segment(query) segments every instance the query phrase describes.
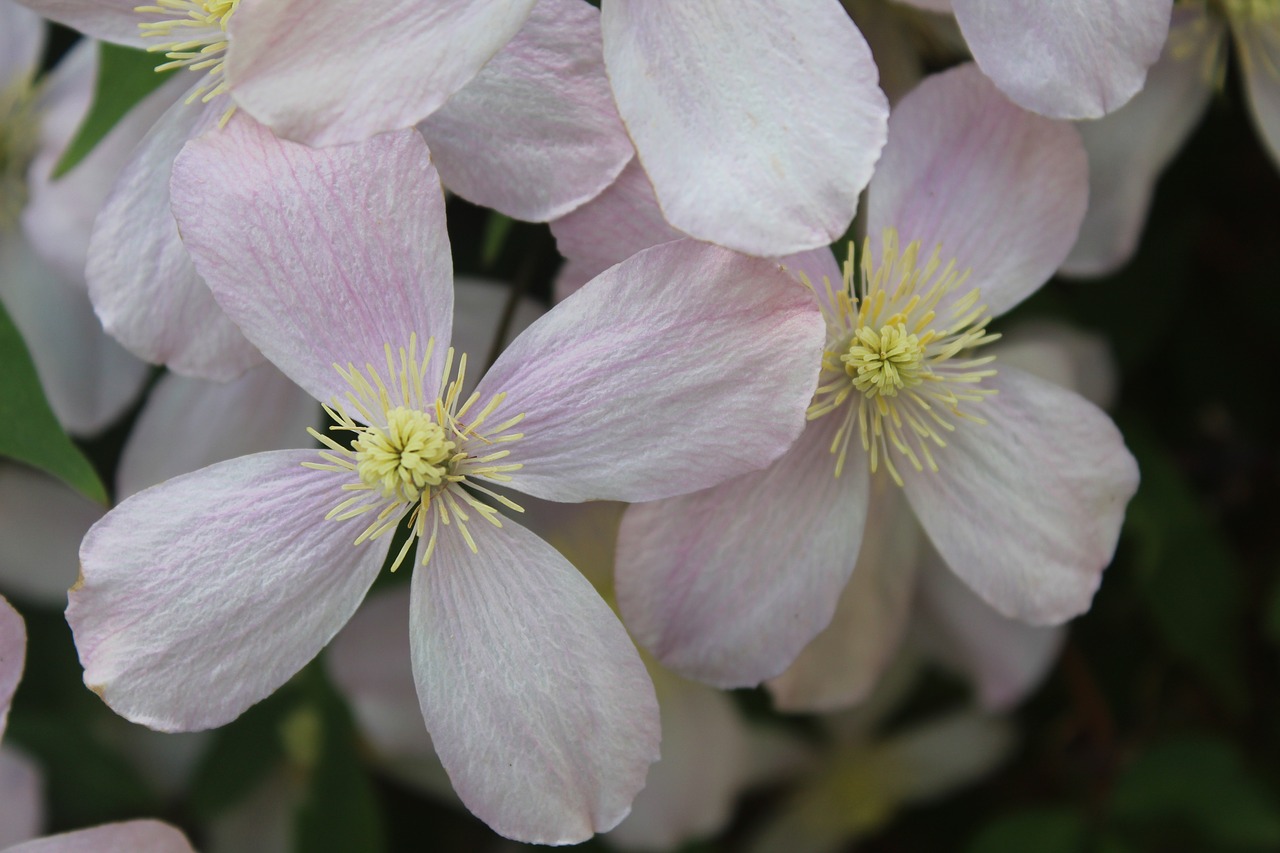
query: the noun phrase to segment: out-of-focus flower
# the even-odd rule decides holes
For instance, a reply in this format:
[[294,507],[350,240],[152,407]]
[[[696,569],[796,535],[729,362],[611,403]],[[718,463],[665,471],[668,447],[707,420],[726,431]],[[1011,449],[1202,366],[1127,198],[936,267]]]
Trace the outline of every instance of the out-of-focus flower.
[[1035,0],[901,0],[924,9],[954,13],[977,64],[1005,94],[1022,107],[1056,119],[1096,119],[1119,108],[1142,89],[1148,68],[1155,63],[1165,42],[1173,0],[1056,0],[1050,4]]
[[827,353],[809,427],[787,454],[768,469],[698,494],[629,508],[620,533],[617,586],[621,611],[635,638],[676,671],[722,686],[753,684],[780,673],[830,620],[858,553],[875,478],[896,480],[930,539],[953,571],[1003,615],[1039,624],[1058,623],[1087,609],[1115,546],[1126,503],[1137,487],[1137,468],[1110,419],[1082,398],[973,351],[993,339],[986,324],[1037,289],[1067,255],[1085,208],[1084,150],[1071,127],[1027,113],[1005,100],[971,65],[929,79],[902,101],[890,122],[890,140],[869,192],[869,239],[860,264],[847,263],[843,285],[813,280],[828,321]]
[[245,456],[145,490],[117,507],[88,533],[82,546],[83,582],[73,590],[68,613],[89,683],[122,715],[161,729],[195,729],[224,723],[269,693],[315,655],[349,618],[385,561],[387,549],[369,545],[407,520],[411,535],[394,560],[403,563],[419,538],[422,563],[413,574],[413,656],[421,706],[443,762],[464,802],[501,833],[541,841],[581,839],[622,819],[657,750],[656,705],[640,659],[608,607],[554,550],[474,496],[492,496],[488,481],[554,500],[658,497],[703,487],[775,459],[801,430],[823,330],[811,296],[773,264],[690,242],[657,248],[608,273],[525,330],[465,400],[460,393],[466,363],[447,348],[454,299],[442,196],[422,138],[415,130],[321,151],[278,141],[252,122],[234,118],[226,130],[190,143],[174,170],[175,210],[196,262],[227,313],[285,374],[330,406],[338,428],[356,436],[350,447],[315,431],[327,448]]

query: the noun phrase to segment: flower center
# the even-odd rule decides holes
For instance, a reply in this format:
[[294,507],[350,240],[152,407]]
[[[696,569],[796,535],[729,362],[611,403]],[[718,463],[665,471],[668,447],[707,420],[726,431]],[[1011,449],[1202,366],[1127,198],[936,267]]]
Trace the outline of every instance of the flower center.
[[864,245],[860,270],[855,266],[852,246],[844,267],[843,286],[837,290],[828,280],[818,298],[828,327],[821,380],[807,416],[813,420],[841,410],[844,418],[830,449],[837,455],[835,476],[841,475],[853,432],[858,433],[874,474],[882,463],[899,486],[904,483],[894,458],[907,460],[916,471],[938,470],[934,449],[946,447],[944,435],[957,429],[957,421],[986,422],[966,410],[996,392],[980,384],[995,373],[992,356],[969,358],[971,351],[1000,337],[985,330],[990,318],[976,288],[955,300],[949,298],[964,285],[969,272],[958,273],[954,259],[943,266],[937,249],[922,262],[918,240],[899,250],[897,231],[890,228],[883,233],[880,265],[874,265],[869,237]]
[[[227,90],[223,76],[225,53],[228,47],[226,28],[240,0],[155,0],[156,6],[135,6],[135,12],[150,16],[160,16],[162,20],[142,22],[138,25],[144,38],[155,38],[159,42],[148,47],[148,52],[163,53],[169,61],[156,66],[156,71],[161,72],[184,67],[194,71],[207,71],[207,79],[191,93],[186,102],[190,104],[199,99],[205,104]],[[234,105],[221,117],[224,125],[234,111]]]
[[355,434],[349,447],[312,428],[307,431],[325,447],[319,452],[322,462],[303,462],[305,467],[344,475],[341,491],[352,493],[327,513],[326,519],[343,521],[373,512],[377,514],[354,541],[355,546],[393,531],[408,513],[410,533],[391,567],[397,569],[417,539],[427,539],[421,563],[426,565],[436,544],[440,526],[455,526],[473,551],[478,550],[468,527],[474,512],[494,526],[502,527],[498,510],[470,493],[476,491],[517,512],[524,511],[518,505],[474,480],[504,482],[522,465],[502,462],[511,452],[498,446],[523,437],[511,431],[524,417],[522,413],[491,426],[488,422],[502,405],[506,394],[498,393],[477,410],[478,393],[461,401],[467,358],[461,355],[454,375],[454,350],[448,350],[440,375],[441,396],[429,401],[423,393],[435,342],[431,339],[420,362],[417,356],[416,334],[398,353],[398,361],[389,343],[386,347],[386,381],[374,365],[334,367],[351,388],[343,398],[335,398],[324,408],[334,422],[328,430]]

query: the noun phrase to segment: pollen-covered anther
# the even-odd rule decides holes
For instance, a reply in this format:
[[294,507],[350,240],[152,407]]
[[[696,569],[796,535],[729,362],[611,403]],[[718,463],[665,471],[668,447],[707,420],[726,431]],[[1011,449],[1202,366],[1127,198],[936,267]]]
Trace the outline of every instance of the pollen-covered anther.
[[955,430],[959,421],[986,423],[968,409],[996,391],[981,387],[983,380],[994,375],[993,356],[970,357],[973,350],[1000,337],[985,331],[990,318],[976,288],[955,299],[969,275],[958,270],[954,260],[942,265],[939,248],[922,260],[918,240],[900,250],[895,229],[884,230],[879,265],[874,262],[869,238],[863,249],[861,268],[854,265],[852,244],[839,290],[828,281],[819,296],[829,333],[820,383],[808,413],[813,420],[840,410],[844,414],[830,450],[836,455],[836,476],[842,473],[853,433],[858,433],[874,474],[882,464],[900,486],[904,482],[894,458],[905,459],[916,471],[938,470],[935,449],[946,447],[945,435]]
[[[163,54],[169,61],[156,66],[157,73],[180,68],[207,72],[207,79],[188,96],[186,103],[191,104],[197,100],[207,103],[227,90],[223,76],[225,53],[228,47],[227,26],[240,0],[156,0],[156,5],[137,6],[134,11],[147,16],[159,16],[160,20],[140,22],[138,26],[144,38],[158,40],[147,48],[148,52]],[[232,105],[222,116],[221,123],[225,124],[236,108]]]

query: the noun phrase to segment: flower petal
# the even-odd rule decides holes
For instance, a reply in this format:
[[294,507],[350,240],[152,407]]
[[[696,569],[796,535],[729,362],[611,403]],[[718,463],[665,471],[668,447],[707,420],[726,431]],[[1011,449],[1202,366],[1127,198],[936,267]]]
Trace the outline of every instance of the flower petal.
[[225,384],[167,374],[155,385],[124,447],[117,475],[117,501],[121,501],[150,486],[215,463],[258,452],[289,449],[310,443],[306,428],[321,426],[322,414],[314,399],[270,364],[256,366],[237,379]]
[[190,844],[180,831],[166,824],[152,820],[138,820],[127,822],[108,824],[34,840],[8,849],[4,853],[195,853]]
[[984,401],[978,414],[988,421],[985,425],[965,423],[947,436],[948,447],[937,452],[940,473],[918,473],[904,465],[907,498],[943,559],[975,592],[1004,615],[1033,624],[1057,624],[1087,610],[1116,545],[1125,506],[1138,487],[1138,469],[1115,426],[1105,414],[1079,396],[1008,366],[985,383],[1000,392]]
[[[919,239],[926,253],[940,245],[943,263],[952,258],[972,272],[968,283],[981,289],[983,300],[997,316],[1036,290],[1057,269],[1074,243],[1087,203],[1087,161],[1078,135],[1072,127],[1028,113],[1010,103],[970,64],[928,78],[900,103],[890,121],[890,139],[868,192],[868,229],[873,251],[879,252],[879,234],[887,227],[897,228],[903,244]],[[952,298],[963,297],[967,291],[961,288]]]
[[728,8],[711,0],[608,0],[602,6],[605,61],[620,112],[670,223],[688,235],[757,255],[778,256],[827,245],[846,231],[885,139],[887,105],[868,46],[838,2],[821,0],[798,7],[784,0],[761,0]]
[[522,29],[467,85],[420,125],[445,186],[468,200],[521,220],[544,221],[564,215],[604,190],[633,156],[633,148],[617,114],[603,64],[598,10],[580,0],[540,0]]
[[242,0],[229,24],[229,42],[225,74],[237,104],[283,137],[323,146],[364,140],[378,133],[411,127],[435,111],[474,76],[522,27],[536,0],[438,0],[426,5],[412,0],[390,0],[375,4],[354,0],[331,0],[319,5],[309,0]]
[[3,737],[12,700],[23,673],[26,647],[26,637],[25,626],[21,616],[4,598],[0,596],[0,737]]
[[619,535],[615,580],[620,611],[632,635],[666,666],[686,676],[721,687],[748,686],[780,674],[829,622],[855,563],[867,515],[868,477],[865,453],[851,453],[841,478],[834,477],[835,458],[829,452],[840,418],[830,416],[811,423],[789,451],[769,468],[691,495],[628,508]]
[[473,554],[458,534],[446,528],[428,565],[417,569],[412,580],[411,636],[414,670],[422,711],[441,760],[465,805],[501,835],[534,843],[571,844],[613,827],[627,814],[652,762],[658,759],[658,710],[648,675],[623,627],[590,585],[554,548],[508,519],[500,530],[482,522],[472,527],[479,551]]
[[560,502],[597,499],[650,500],[705,488],[738,474],[762,468],[783,453],[804,426],[804,412],[815,387],[825,331],[812,294],[773,263],[686,240],[647,249],[607,271],[538,320],[508,348],[478,386],[482,401],[500,392],[508,394],[493,416],[498,421],[524,412],[523,438],[510,444],[509,462],[525,466],[512,474],[511,488]]
[[221,310],[192,265],[171,213],[169,182],[172,161],[186,140],[215,125],[226,106],[215,102],[202,107],[178,101],[164,114],[135,150],[95,222],[90,242],[86,274],[93,303],[107,331],[137,356],[187,374],[221,380],[233,378],[262,358]]
[[29,84],[37,72],[46,36],[45,24],[38,15],[11,0],[0,0],[0,92],[12,86],[25,86]]
[[327,520],[324,515],[345,497],[336,474],[301,467],[318,458],[313,450],[262,453],[221,463],[143,491],[116,507],[88,533],[81,547],[82,579],[72,591],[67,612],[88,683],[119,715],[163,731],[195,730],[223,725],[266,696],[312,659],[351,616],[382,565],[387,551],[380,543],[352,547],[360,525]]
[[137,47],[146,47],[150,43],[142,38],[138,25],[143,18],[135,11],[137,4],[136,0],[21,0],[22,4],[51,20],[81,32],[88,36],[110,42]]
[[[452,267],[441,187],[422,138],[414,129],[377,137],[361,144],[318,150],[277,139],[257,123],[236,115],[226,128],[190,142],[174,164],[174,212],[195,263],[222,307],[275,365],[323,403],[350,390],[333,365],[386,365],[385,347],[406,348],[416,332],[421,353],[432,335],[439,354],[448,347],[452,312]],[[427,395],[434,399],[438,373],[429,370]]]
[[25,466],[6,463],[0,466],[0,585],[6,591],[41,604],[60,606],[65,605],[67,590],[76,580],[79,542],[92,525],[106,513],[103,507],[52,477]]
[[10,748],[0,748],[0,849],[8,850],[10,846],[29,840],[37,836],[44,824],[43,787],[41,774],[37,765],[24,755]]
[[853,573],[840,595],[831,623],[808,644],[789,668],[767,684],[777,709],[786,712],[821,712],[847,708],[866,699],[897,654],[909,620],[915,586],[917,552],[922,538],[918,525],[895,484],[882,476],[873,480],[865,531]]
[[920,621],[924,624],[923,639],[932,653],[971,679],[983,707],[992,712],[1007,710],[1019,703],[1042,681],[1056,658],[1065,637],[1064,627],[1035,627],[1004,617],[975,595],[929,548],[930,554],[922,563],[920,587]]
[[1274,18],[1262,18],[1257,21],[1233,18],[1232,25],[1240,55],[1250,114],[1268,153],[1276,164],[1280,166],[1280,81],[1276,73],[1277,63],[1280,63],[1280,40],[1277,36],[1277,24]]
[[1157,178],[1180,149],[1207,109],[1214,88],[1207,71],[1222,46],[1223,28],[1205,9],[1186,5],[1176,10],[1163,58],[1150,69],[1145,88],[1122,108],[1102,119],[1078,124],[1088,157],[1090,170],[1089,205],[1077,242],[1063,266],[1063,273],[1079,276],[1099,276],[1109,274],[1128,261],[1136,250],[1152,199]]
[[1121,107],[1143,87],[1147,70],[1158,58],[1167,35],[1173,0],[1056,0],[1052,3],[1029,0],[953,0],[955,16],[979,66],[1015,103],[1046,116],[1061,119],[1098,118]]

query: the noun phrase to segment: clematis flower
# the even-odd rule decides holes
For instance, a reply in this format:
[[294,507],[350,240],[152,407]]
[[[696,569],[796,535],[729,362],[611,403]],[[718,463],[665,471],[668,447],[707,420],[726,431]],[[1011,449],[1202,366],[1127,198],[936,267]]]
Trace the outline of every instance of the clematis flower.
[[[154,96],[174,103],[154,124],[123,169],[94,227],[87,272],[94,305],[108,331],[139,357],[188,375],[226,381],[263,359],[219,308],[185,251],[169,208],[170,163],[186,141],[221,125],[237,110],[272,119],[277,127],[325,144],[366,138],[377,131],[420,123],[441,174],[454,192],[520,219],[543,220],[562,215],[605,189],[632,155],[631,145],[614,109],[603,65],[598,11],[581,0],[458,0],[442,6],[328,3],[320,10],[309,4],[192,0],[137,7],[108,0],[23,0],[41,14],[106,40],[153,50],[162,68],[188,68],[198,74],[178,74]],[[321,121],[330,133],[308,134],[267,108],[302,92],[339,100],[327,105],[305,103],[293,117]],[[444,83],[423,69],[422,56],[444,56],[436,70],[449,78]],[[343,46],[327,51],[323,45],[336,36]]]
[[106,192],[99,185],[120,166],[120,147],[134,144],[126,128],[118,129],[53,192],[48,177],[86,111],[94,82],[91,45],[75,47],[46,78],[34,79],[45,38],[46,24],[24,7],[0,0],[0,135],[0,299],[24,338],[54,413],[68,431],[81,436],[95,433],[117,418],[140,390],[147,369],[105,335],[90,306],[83,273],[83,258],[88,242],[88,228],[80,223],[100,207]]
[[[773,264],[687,241],[655,248],[604,274],[525,330],[465,398],[466,359],[448,347],[453,295],[441,188],[417,131],[377,137],[366,144],[315,150],[277,140],[254,123],[234,117],[226,129],[189,143],[174,169],[175,212],[198,268],[229,315],[282,371],[328,407],[335,422],[329,433],[312,432],[323,448],[259,454],[225,462],[140,492],[97,523],[82,544],[83,581],[71,592],[68,614],[88,683],[122,716],[163,730],[196,729],[223,724],[269,693],[319,652],[349,618],[387,559],[414,569],[411,644],[421,709],[439,754],[463,802],[501,834],[545,842],[579,840],[620,821],[657,752],[656,705],[640,659],[611,611],[562,557],[483,499],[510,506],[488,483],[553,500],[653,499],[702,488],[770,463],[795,439],[816,378],[823,326],[811,295]],[[408,538],[390,554],[384,544],[403,522]]]
[[977,64],[1009,98],[1024,108],[1057,119],[1096,119],[1123,106],[1143,88],[1148,68],[1156,62],[1166,38],[1173,0],[1127,0],[1121,4],[1107,0],[1059,0],[1050,4],[1033,0],[900,0],[930,11],[953,12]]
[[1086,610],[1115,547],[1125,505],[1136,489],[1137,469],[1112,422],[1079,396],[994,361],[980,349],[995,339],[987,324],[1040,286],[1066,256],[1086,206],[1084,153],[1074,129],[1022,111],[1009,102],[971,65],[926,80],[900,103],[892,118],[885,156],[868,191],[868,243],[839,276],[812,279],[827,322],[827,345],[809,426],[789,452],[769,468],[704,492],[629,508],[620,532],[617,586],[621,613],[635,638],[675,671],[721,686],[752,685],[783,671],[831,618],[861,545],[873,489],[899,488],[931,541],[953,572],[1002,615],[1037,624],[1056,624]]

